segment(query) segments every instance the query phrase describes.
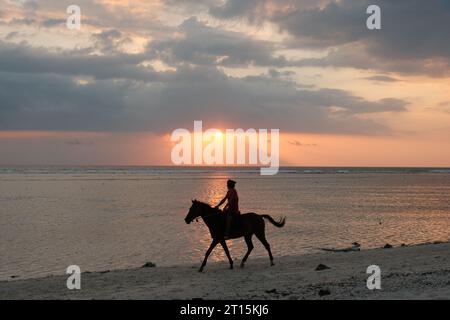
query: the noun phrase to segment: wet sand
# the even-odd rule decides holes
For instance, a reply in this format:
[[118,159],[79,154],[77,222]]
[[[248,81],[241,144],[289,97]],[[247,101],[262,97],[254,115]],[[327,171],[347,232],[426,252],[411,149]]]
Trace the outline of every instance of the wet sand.
[[[244,269],[239,268],[239,260],[235,261],[235,270],[229,270],[227,261],[209,263],[202,274],[197,272],[199,265],[191,265],[168,267],[151,267],[90,273],[86,272],[82,273],[80,290],[68,290],[66,286],[67,276],[50,276],[45,278],[4,281],[0,282],[0,299],[194,299],[198,298],[207,299],[450,299],[450,243],[442,243],[383,249],[364,250],[357,252],[321,252],[314,254],[276,258],[276,265],[270,268],[268,259],[249,259]],[[381,290],[369,290],[366,285],[369,276],[366,272],[368,265],[378,265],[381,270]],[[319,264],[326,265],[329,269],[315,271]]]

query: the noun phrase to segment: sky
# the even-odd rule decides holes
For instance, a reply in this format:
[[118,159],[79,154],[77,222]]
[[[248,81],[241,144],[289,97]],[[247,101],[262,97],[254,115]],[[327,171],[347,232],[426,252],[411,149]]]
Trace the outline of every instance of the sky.
[[[0,0],[0,165],[170,165],[172,144],[170,133],[177,128],[193,129],[193,120],[201,120],[205,128],[280,129],[280,156],[282,165],[317,166],[421,166],[450,167],[450,1],[444,0],[196,0],[125,1],[121,0]],[[370,30],[366,27],[367,7],[374,4],[381,8],[381,30]],[[81,28],[67,29],[67,7],[74,4],[81,8]]]

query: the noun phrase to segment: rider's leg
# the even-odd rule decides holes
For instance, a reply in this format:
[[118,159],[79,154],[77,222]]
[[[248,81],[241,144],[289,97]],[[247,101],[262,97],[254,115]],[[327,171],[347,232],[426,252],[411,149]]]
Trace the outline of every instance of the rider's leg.
[[231,218],[232,220],[231,214],[232,213],[228,212],[226,214],[226,223],[225,234],[225,238],[228,238],[229,236],[231,224]]

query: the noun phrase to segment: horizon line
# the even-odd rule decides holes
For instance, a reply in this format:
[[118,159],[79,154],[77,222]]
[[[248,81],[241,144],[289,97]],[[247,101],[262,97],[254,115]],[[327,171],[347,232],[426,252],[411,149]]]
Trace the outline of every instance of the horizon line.
[[[93,167],[116,168],[159,168],[163,167],[178,168],[232,168],[237,168],[258,169],[265,166],[251,165],[172,165],[159,164],[145,165],[128,165],[120,164],[114,165],[92,164],[34,164],[30,165],[26,164],[0,164],[0,168],[9,167],[49,167]],[[286,168],[377,168],[384,169],[389,168],[396,169],[394,168],[413,169],[450,169],[450,166],[365,166],[333,165],[320,166],[310,165],[280,165],[279,169]]]

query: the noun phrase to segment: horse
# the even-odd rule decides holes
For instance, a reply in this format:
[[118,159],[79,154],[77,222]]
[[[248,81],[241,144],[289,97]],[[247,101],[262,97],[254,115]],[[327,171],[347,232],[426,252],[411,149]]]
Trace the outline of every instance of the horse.
[[[260,215],[253,212],[240,215],[239,218],[235,218],[230,229],[229,239],[234,239],[244,237],[248,249],[239,267],[243,267],[254,247],[252,241],[253,234],[257,237],[267,250],[270,260],[270,265],[273,266],[274,264],[270,246],[265,236],[265,223],[264,219],[267,219],[270,223],[279,228],[284,227],[286,218],[282,217],[279,221],[275,221],[270,215]],[[192,200],[192,204],[187,215],[184,220],[188,224],[201,217],[209,229],[212,239],[210,246],[206,252],[201,266],[198,271],[202,272],[207,262],[208,257],[219,242],[224,250],[230,264],[230,269],[233,269],[233,261],[229,252],[225,239],[225,215],[221,209],[214,208],[207,204],[196,200]]]

